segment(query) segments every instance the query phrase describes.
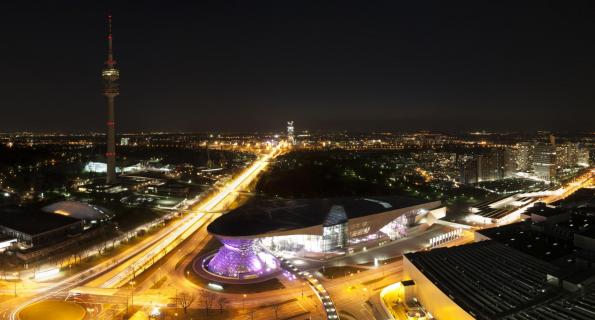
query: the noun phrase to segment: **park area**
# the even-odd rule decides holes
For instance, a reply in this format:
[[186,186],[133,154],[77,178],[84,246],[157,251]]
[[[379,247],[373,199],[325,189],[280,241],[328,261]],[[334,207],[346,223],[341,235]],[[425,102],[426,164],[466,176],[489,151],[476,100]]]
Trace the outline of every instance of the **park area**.
[[81,320],[85,318],[86,311],[79,305],[75,303],[55,300],[48,300],[33,304],[22,310],[19,314],[19,318],[22,320],[45,320],[49,319],[56,320]]

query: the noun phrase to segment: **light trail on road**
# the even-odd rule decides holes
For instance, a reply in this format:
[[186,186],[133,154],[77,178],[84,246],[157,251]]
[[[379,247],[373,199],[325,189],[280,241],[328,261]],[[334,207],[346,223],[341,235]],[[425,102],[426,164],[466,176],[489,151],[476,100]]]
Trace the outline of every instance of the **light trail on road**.
[[[188,214],[182,222],[170,227],[171,231],[157,237],[152,241],[143,245],[129,254],[113,263],[107,261],[95,266],[84,272],[71,277],[49,287],[42,293],[14,306],[10,313],[9,320],[19,320],[18,313],[27,306],[46,299],[87,282],[120,266],[152,246],[157,245],[148,252],[144,254],[130,265],[143,268],[148,262],[154,263],[165,255],[159,256],[161,252],[171,246],[170,251],[182,241],[176,242],[182,236],[188,237],[202,226],[201,219],[207,216],[207,212],[214,208],[244,184],[257,177],[260,172],[265,169],[269,161],[280,154],[286,144],[281,142],[268,153],[257,160],[216,194],[196,209],[194,213]],[[101,287],[107,288],[116,286],[123,283],[133,273],[129,266],[105,282]]]
[[136,271],[142,268],[146,269],[148,263],[153,263],[162,257],[166,255],[168,247],[175,246],[178,239],[182,240],[193,233],[203,225],[204,221],[200,221],[205,217],[205,215],[228,197],[232,193],[236,191],[241,185],[254,178],[267,166],[269,160],[277,154],[281,145],[273,148],[271,152],[255,162],[239,176],[226,186],[218,193],[201,206],[193,213],[188,216],[181,226],[178,226],[153,248],[148,252],[143,255],[126,269],[120,272],[103,284],[101,288],[112,288],[117,287],[135,276]]

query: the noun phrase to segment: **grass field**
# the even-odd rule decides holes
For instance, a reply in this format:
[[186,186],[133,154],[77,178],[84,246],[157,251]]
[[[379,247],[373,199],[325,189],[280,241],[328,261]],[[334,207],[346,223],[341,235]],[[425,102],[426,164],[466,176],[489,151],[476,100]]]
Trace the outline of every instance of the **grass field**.
[[74,303],[54,300],[48,300],[46,301],[38,302],[22,310],[19,314],[19,318],[22,320],[45,320],[49,319],[56,320],[81,320],[85,318],[86,311],[79,305]]

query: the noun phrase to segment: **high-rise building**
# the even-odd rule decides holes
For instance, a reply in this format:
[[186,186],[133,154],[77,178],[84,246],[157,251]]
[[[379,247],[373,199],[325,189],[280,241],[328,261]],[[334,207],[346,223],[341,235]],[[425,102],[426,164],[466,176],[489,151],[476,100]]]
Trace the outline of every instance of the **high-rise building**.
[[565,143],[563,144],[556,145],[556,161],[559,168],[568,168],[575,167],[578,162],[578,152],[579,148],[577,143]]
[[289,143],[293,145],[294,143],[295,145],[294,127],[294,122],[292,121],[288,121],[287,124],[287,138]]
[[508,147],[503,150],[504,178],[506,178],[514,176],[517,169],[517,160],[518,150],[511,147]]
[[119,76],[119,71],[116,67],[116,62],[113,55],[112,44],[112,18],[110,14],[108,17],[108,54],[102,74],[104,85],[104,92],[103,92],[107,99],[107,148],[106,152],[107,166],[107,171],[106,184],[114,184],[116,181],[115,154],[115,124],[114,101],[116,96],[119,95],[119,86],[118,82]]
[[530,170],[532,166],[532,162],[534,148],[533,145],[527,142],[517,144],[517,170],[526,172]]
[[479,163],[478,159],[474,158],[474,159],[467,160],[461,167],[461,177],[460,179],[461,183],[466,184],[470,184],[477,183],[478,181],[478,163]]
[[465,184],[475,183],[485,181],[499,180],[512,175],[514,173],[514,169],[510,168],[512,160],[507,159],[507,157],[512,157],[509,150],[501,149],[494,149],[484,155],[477,155],[472,159],[465,162],[461,169],[461,182]]
[[556,150],[554,145],[548,144],[540,144],[535,147],[535,152],[533,162],[534,175],[538,178],[548,182],[552,182],[556,180],[557,173],[556,154]]
[[590,156],[589,149],[585,148],[580,148],[577,153],[577,164],[580,166],[585,167],[589,167],[590,165]]

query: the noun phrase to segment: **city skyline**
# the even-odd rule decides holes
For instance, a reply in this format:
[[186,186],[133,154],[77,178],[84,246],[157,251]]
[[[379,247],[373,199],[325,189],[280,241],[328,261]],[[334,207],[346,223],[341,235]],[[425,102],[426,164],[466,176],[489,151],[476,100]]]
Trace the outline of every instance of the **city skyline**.
[[595,94],[593,4],[537,3],[306,1],[163,1],[83,3],[61,0],[46,4],[10,3],[2,20],[4,31],[4,107],[0,122],[0,318],[12,320],[236,319],[241,320],[301,319],[320,320],[526,320],[595,319]]
[[127,93],[119,97],[119,132],[144,131],[218,131],[237,132],[278,130],[289,120],[296,121],[296,131],[309,130],[389,131],[429,130],[450,132],[480,130],[525,132],[539,130],[566,131],[589,131],[594,113],[592,57],[595,47],[587,38],[593,29],[589,7],[540,4],[532,7],[502,4],[463,4],[459,6],[439,4],[344,3],[340,5],[307,3],[267,5],[262,3],[236,4],[207,3],[199,4],[150,2],[142,6],[127,4],[78,5],[65,1],[50,5],[11,4],[12,13],[4,21],[11,30],[6,39],[12,49],[1,52],[4,61],[12,61],[5,68],[5,109],[0,124],[4,131],[102,131],[104,110],[97,73],[106,48],[104,19],[111,12],[117,19],[115,24],[118,62],[126,71],[120,80]]

